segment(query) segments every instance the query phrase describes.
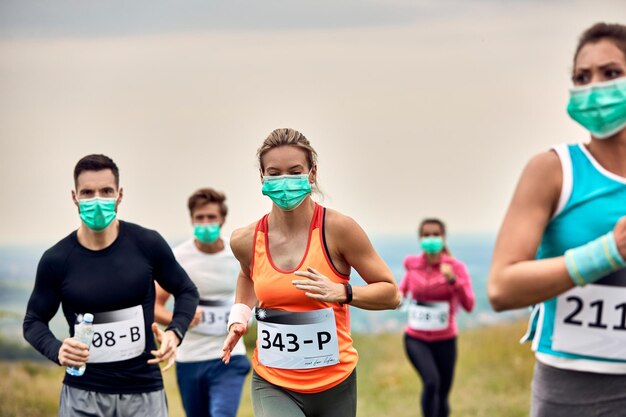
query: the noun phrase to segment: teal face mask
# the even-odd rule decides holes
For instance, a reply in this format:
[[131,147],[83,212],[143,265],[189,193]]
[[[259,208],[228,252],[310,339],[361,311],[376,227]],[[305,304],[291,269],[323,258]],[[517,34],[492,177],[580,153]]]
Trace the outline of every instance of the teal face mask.
[[592,134],[596,139],[605,139],[626,128],[626,77],[606,82],[592,84],[580,87],[570,88],[570,99],[567,108],[568,114]]
[[220,231],[221,227],[219,223],[209,223],[207,224],[194,224],[194,236],[202,243],[210,244],[214,242],[218,239],[220,235]]
[[117,199],[115,198],[106,198],[94,197],[96,198],[78,200],[80,217],[83,222],[88,228],[98,232],[103,230],[109,226],[116,216],[116,212],[115,210]]
[[303,175],[263,176],[262,194],[267,196],[280,208],[285,211],[290,211],[295,209],[304,201],[305,197],[311,193],[311,186],[308,173]]
[[436,254],[442,251],[443,247],[443,241],[442,237],[438,236],[431,236],[427,237],[420,238],[420,245],[424,252],[428,254]]

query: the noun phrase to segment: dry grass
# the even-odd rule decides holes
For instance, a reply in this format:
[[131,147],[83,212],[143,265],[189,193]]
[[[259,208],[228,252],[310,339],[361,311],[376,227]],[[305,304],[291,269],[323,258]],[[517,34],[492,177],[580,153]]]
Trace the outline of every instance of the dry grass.
[[[453,416],[473,417],[488,416],[503,416],[512,417],[528,415],[532,371],[534,360],[528,346],[521,346],[517,342],[524,329],[525,323],[515,323],[500,326],[466,331],[459,338],[459,349],[455,380],[450,401]],[[355,336],[355,345],[360,353],[358,372],[358,416],[365,417],[392,415],[396,417],[420,416],[419,395],[421,391],[421,382],[405,356],[401,334],[375,336]]]
[[[500,416],[513,417],[528,415],[530,382],[534,360],[528,346],[521,346],[517,342],[524,329],[524,323],[515,323],[467,331],[459,337],[459,357],[453,391],[451,397],[452,415],[464,417]],[[400,333],[378,335],[355,335],[355,345],[361,354],[358,369],[358,416],[363,417],[378,417],[388,415],[395,417],[420,416],[419,405],[420,382],[405,356]],[[0,417],[46,417],[55,415],[64,369],[42,362],[0,362]],[[175,372],[171,370],[164,374],[171,417],[184,417],[175,379]],[[245,387],[239,417],[252,417],[248,379]]]
[[57,412],[58,398],[61,386],[60,381],[63,371],[56,365],[41,362],[0,362],[0,402],[0,417],[25,417],[54,416]]

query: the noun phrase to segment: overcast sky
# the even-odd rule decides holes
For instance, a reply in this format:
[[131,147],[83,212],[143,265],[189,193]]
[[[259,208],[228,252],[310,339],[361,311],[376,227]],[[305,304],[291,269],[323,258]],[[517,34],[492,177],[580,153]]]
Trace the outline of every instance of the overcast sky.
[[624,1],[465,1],[352,0],[344,1],[173,1],[151,0],[91,2],[82,0],[0,0],[0,244],[27,243],[52,244],[77,227],[79,219],[70,198],[73,166],[86,153],[104,153],[118,162],[125,194],[119,217],[159,230],[167,239],[176,240],[191,235],[185,199],[197,188],[209,185],[226,192],[231,211],[225,233],[254,221],[271,208],[270,200],[261,195],[255,152],[271,129],[292,126],[305,134],[319,153],[319,182],[325,194],[324,204],[354,217],[370,234],[412,233],[422,216],[439,216],[448,222],[451,233],[496,232],[526,160],[556,143],[587,141],[587,134],[565,114],[573,52],[580,33],[596,21],[626,22]]

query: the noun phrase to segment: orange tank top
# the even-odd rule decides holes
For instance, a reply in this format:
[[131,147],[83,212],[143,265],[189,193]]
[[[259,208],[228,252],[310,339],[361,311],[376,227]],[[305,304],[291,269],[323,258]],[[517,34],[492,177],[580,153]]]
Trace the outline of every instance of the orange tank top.
[[294,271],[305,271],[309,265],[333,281],[339,283],[347,282],[350,278],[340,273],[334,268],[325,245],[324,236],[324,228],[325,208],[316,203],[314,213],[309,232],[307,247],[299,265],[291,271],[284,271],[274,265],[269,251],[267,214],[258,223],[255,231],[253,261],[251,269],[251,277],[259,303],[258,310],[271,309],[289,312],[306,312],[331,308],[334,314],[337,336],[339,356],[338,364],[308,369],[285,369],[266,366],[259,362],[259,339],[253,355],[253,368],[257,374],[272,384],[301,393],[317,393],[333,387],[345,380],[352,372],[356,366],[358,354],[352,343],[349,319],[349,306],[336,303],[329,303],[312,299],[306,296],[304,291],[295,288],[291,282],[295,279],[307,279],[294,275]]

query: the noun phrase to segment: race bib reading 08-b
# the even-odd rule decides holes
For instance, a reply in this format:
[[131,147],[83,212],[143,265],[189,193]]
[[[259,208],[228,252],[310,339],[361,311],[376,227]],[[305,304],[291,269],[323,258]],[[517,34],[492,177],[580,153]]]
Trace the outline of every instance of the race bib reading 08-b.
[[332,308],[303,312],[291,312],[268,309],[257,309],[256,316],[258,323],[258,334],[257,339],[258,359],[263,366],[285,369],[305,369],[318,368],[337,364],[339,360],[338,338],[334,313]]
[[89,351],[89,358],[88,363],[101,363],[121,361],[134,358],[142,354],[145,349],[146,339],[144,317],[142,307],[140,305],[133,307],[109,312],[95,313],[93,322],[94,333],[92,344]]

